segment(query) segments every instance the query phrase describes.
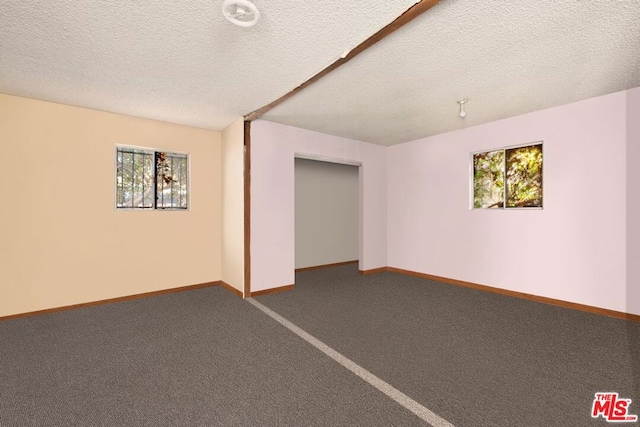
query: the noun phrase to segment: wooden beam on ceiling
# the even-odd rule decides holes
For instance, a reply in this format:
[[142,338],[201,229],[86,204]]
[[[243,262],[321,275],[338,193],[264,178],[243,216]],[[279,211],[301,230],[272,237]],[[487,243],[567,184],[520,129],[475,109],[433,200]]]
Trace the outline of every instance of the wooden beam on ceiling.
[[404,12],[394,20],[347,53],[344,57],[341,57],[327,67],[286,94],[267,105],[245,116],[245,121],[251,121],[257,119],[268,111],[285,101],[342,65],[346,63],[364,51],[422,14],[440,2],[440,0],[420,0]]

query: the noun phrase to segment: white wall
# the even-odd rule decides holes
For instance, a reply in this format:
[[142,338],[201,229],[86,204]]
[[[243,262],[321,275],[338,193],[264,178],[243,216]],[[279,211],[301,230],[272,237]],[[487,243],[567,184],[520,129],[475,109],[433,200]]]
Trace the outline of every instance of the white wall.
[[251,288],[252,292],[293,284],[295,264],[294,259],[294,155],[298,153],[308,156],[323,157],[345,162],[362,163],[359,180],[359,266],[362,271],[386,266],[386,148],[358,141],[336,137],[261,120],[252,122],[251,135],[252,144],[251,197],[252,214],[251,219]]
[[244,287],[244,120],[240,118],[226,128],[222,133],[222,256],[222,281],[242,292]]
[[640,88],[636,88],[627,92],[627,186],[626,200],[627,204],[627,311],[631,313],[640,313]]
[[[622,92],[390,147],[388,151],[388,260],[390,266],[521,292],[621,311],[630,311],[640,315],[640,304],[627,302],[626,261],[626,155],[627,148],[626,109],[627,93]],[[469,210],[470,152],[533,142],[544,140],[544,210]],[[637,193],[628,199],[633,199],[637,210]]]
[[358,176],[359,168],[356,166],[296,158],[295,163],[295,268],[301,268],[350,261],[358,259]]

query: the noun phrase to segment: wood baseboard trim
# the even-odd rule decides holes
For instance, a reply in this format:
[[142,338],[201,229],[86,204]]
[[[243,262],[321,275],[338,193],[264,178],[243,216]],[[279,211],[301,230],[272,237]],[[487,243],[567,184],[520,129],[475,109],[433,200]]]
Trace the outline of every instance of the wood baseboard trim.
[[256,297],[269,294],[292,290],[294,289],[294,285],[292,283],[291,285],[287,285],[279,287],[264,290],[253,292],[252,291],[250,297]]
[[364,275],[369,275],[381,273],[387,271],[388,271],[388,267],[382,267],[380,268],[373,269],[367,270],[359,270],[359,274]]
[[640,315],[636,315],[582,304],[565,301],[531,294],[508,290],[493,287],[439,276],[391,267],[386,267],[387,271],[401,274],[440,282],[503,295],[532,301],[586,312],[599,315],[640,322]]
[[133,300],[163,295],[168,294],[188,291],[205,288],[217,286],[221,284],[221,281],[216,281],[214,282],[210,282],[173,288],[162,290],[143,293],[126,296],[107,299],[90,302],[52,308],[5,316],[0,317],[0,321],[8,320],[27,317],[77,309],[82,308],[102,305]]
[[359,260],[351,260],[353,261],[349,261],[334,263],[321,265],[302,268],[295,269],[295,273],[303,272],[308,271],[319,269],[334,267],[353,264],[357,264]]
[[227,283],[221,280],[220,285],[229,291],[233,293],[237,296],[241,298],[243,298],[243,292],[235,288]]

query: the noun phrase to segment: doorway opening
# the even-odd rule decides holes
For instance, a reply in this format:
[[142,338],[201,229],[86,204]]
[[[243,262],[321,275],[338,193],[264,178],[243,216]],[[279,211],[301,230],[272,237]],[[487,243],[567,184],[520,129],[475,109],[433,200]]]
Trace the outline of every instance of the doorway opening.
[[325,267],[352,263],[356,265],[359,259],[360,246],[360,199],[359,195],[360,179],[360,165],[307,158],[295,156],[295,272]]

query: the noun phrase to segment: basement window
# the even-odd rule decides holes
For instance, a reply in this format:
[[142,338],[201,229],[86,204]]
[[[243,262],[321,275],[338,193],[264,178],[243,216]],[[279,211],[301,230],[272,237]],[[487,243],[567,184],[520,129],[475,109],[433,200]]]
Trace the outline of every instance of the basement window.
[[121,210],[144,209],[179,210],[187,210],[189,194],[188,189],[188,154],[127,147],[117,147],[116,154],[116,209]]
[[504,148],[472,154],[472,180],[473,196],[472,205],[474,209],[503,209],[526,208],[542,208],[543,194],[543,168],[542,143],[532,145]]

